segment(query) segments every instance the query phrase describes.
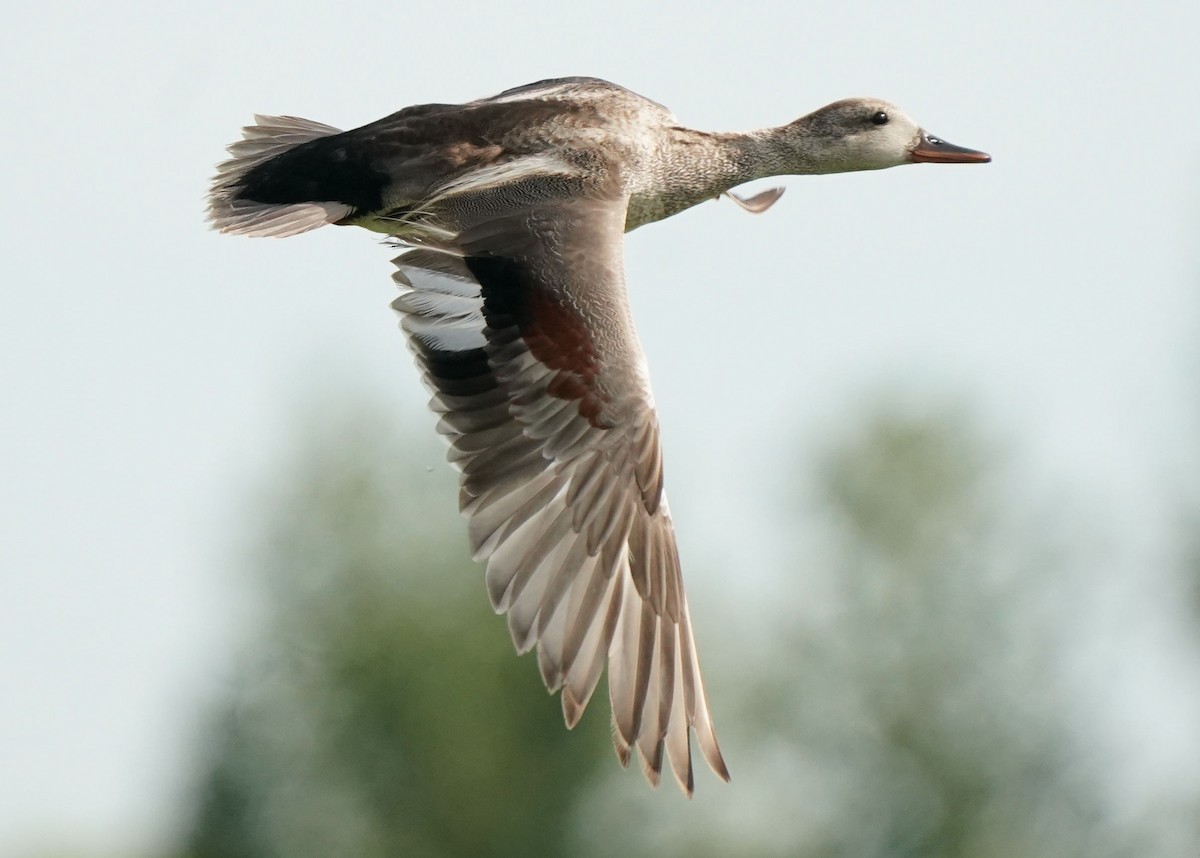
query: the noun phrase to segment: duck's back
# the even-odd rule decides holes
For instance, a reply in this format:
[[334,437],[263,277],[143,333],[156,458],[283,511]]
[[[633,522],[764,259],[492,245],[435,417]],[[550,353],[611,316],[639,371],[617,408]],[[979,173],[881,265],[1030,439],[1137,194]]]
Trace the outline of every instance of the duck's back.
[[656,116],[664,120],[673,120],[670,111],[664,106],[624,87],[599,78],[580,76],[548,79],[507,89],[496,95],[477,100],[475,104],[489,103],[493,104],[532,101],[550,101],[580,105],[589,104],[601,106],[609,113],[625,114],[631,117],[635,115]]
[[[319,203],[339,215],[327,220],[353,224],[388,233],[411,212],[440,213],[454,221],[456,210],[482,204],[504,207],[509,188],[523,197],[578,192],[612,184],[617,175],[634,167],[660,130],[676,121],[665,107],[622,87],[596,78],[575,77],[540,81],[467,103],[413,105],[376,121],[345,132],[312,123],[307,139],[274,147],[262,142],[244,162],[223,165],[230,179],[226,192],[235,206],[252,203],[263,206],[302,206]],[[261,118],[260,122],[300,122],[286,118]],[[214,218],[220,226],[222,214],[214,208]]]

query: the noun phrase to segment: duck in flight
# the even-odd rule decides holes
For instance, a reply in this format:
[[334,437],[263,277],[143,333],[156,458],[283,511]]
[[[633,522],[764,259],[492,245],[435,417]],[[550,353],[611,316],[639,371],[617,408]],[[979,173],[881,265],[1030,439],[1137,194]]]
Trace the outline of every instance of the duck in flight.
[[615,749],[623,766],[636,753],[650,782],[657,785],[665,761],[687,795],[694,789],[690,737],[717,776],[729,780],[705,694],[664,487],[659,430],[645,357],[632,321],[622,264],[623,233],[724,194],[752,213],[766,210],[783,192],[777,188],[743,200],[730,189],[762,177],[881,169],[912,163],[983,163],[991,157],[929,135],[895,105],[869,97],[837,101],[786,125],[743,133],[709,133],[682,126],[666,108],[619,86],[592,77],[541,81],[464,104],[419,104],[348,132],[296,117],[255,117],[213,179],[207,216],[221,233],[285,237],[330,224],[360,226],[389,236],[407,249],[394,260],[400,295],[394,303],[461,479],[460,503],[474,559],[486,562],[486,584],[494,609],[505,614],[517,652],[534,650],[547,689],[559,692],[567,727],[577,724],[607,665]]

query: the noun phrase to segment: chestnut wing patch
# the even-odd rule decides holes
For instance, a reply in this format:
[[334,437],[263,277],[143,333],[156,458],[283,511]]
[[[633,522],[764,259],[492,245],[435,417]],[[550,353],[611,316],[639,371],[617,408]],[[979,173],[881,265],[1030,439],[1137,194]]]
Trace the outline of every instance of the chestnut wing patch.
[[477,256],[464,258],[465,264],[481,285],[482,312],[491,336],[503,342],[504,332],[515,329],[533,357],[554,373],[545,388],[547,393],[559,399],[576,401],[581,415],[595,428],[611,428],[600,419],[602,409],[608,403],[596,386],[600,363],[586,322],[564,296],[550,292],[521,264],[503,257]]

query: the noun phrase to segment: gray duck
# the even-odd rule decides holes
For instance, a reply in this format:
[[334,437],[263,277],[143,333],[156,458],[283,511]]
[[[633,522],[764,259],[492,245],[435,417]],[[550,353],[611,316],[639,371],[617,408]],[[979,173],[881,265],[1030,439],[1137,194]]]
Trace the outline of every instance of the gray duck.
[[665,107],[608,81],[577,77],[542,81],[467,103],[415,105],[349,132],[295,117],[258,116],[218,169],[209,197],[209,219],[221,233],[286,237],[328,224],[359,226],[386,235],[407,249],[394,260],[398,313],[461,478],[460,509],[467,518],[472,555],[486,564],[486,585],[495,611],[505,614],[517,652],[534,650],[548,690],[559,691],[567,727],[577,724],[607,664],[615,749],[623,766],[636,750],[647,778],[657,785],[665,758],[685,793],[693,792],[690,732],[716,775],[729,780],[706,699],[663,482],[663,463],[646,359],[634,328],[623,275],[622,234],[724,194],[752,213],[764,211],[783,193],[776,188],[745,199],[730,192],[737,185],[767,176],[875,170],[912,163],[982,163],[990,157],[928,135],[899,108],[874,98],[839,100],[784,126],[741,133],[712,133],[684,127]]

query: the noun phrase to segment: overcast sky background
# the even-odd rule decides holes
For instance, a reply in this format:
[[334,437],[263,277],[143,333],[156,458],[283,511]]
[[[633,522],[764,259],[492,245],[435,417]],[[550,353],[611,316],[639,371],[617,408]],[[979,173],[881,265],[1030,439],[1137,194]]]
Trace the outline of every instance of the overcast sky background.
[[[349,128],[417,102],[466,100],[544,77],[583,73],[608,78],[669,106],[686,125],[727,130],[783,123],[840,97],[871,94],[896,102],[936,135],[993,153],[988,167],[916,167],[858,175],[784,178],[789,191],[767,215],[751,217],[727,202],[708,204],[629,236],[626,268],[664,425],[669,487],[684,554],[733,571],[703,586],[708,593],[770,589],[769,564],[753,562],[757,533],[777,524],[778,464],[835,430],[876,393],[898,390],[913,398],[965,395],[1015,449],[1032,482],[1069,486],[1109,528],[1117,600],[1129,643],[1082,668],[1125,678],[1129,707],[1101,720],[1117,736],[1144,735],[1126,783],[1131,801],[1149,801],[1178,775],[1200,769],[1200,687],[1157,570],[1196,449],[1200,189],[1199,4],[1172,2],[1098,8],[1082,0],[1058,3],[544,3],[519,4],[395,3],[22,4],[6,11],[2,143],[5,183],[0,428],[0,854],[60,843],[115,850],[155,849],[171,831],[204,709],[227,676],[246,611],[238,564],[254,532],[243,522],[247,498],[290,442],[290,422],[325,389],[348,387],[428,426],[422,390],[391,311],[390,252],[364,231],[331,229],[285,241],[236,239],[206,231],[202,202],[214,165],[254,112],[294,114]],[[697,628],[718,620],[719,604],[694,604]]]

